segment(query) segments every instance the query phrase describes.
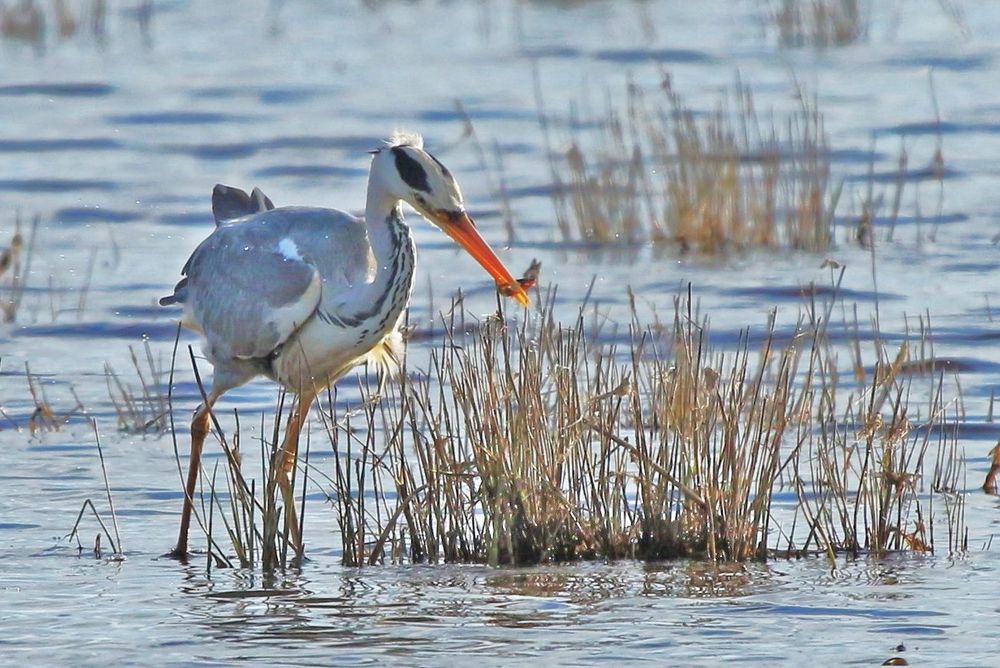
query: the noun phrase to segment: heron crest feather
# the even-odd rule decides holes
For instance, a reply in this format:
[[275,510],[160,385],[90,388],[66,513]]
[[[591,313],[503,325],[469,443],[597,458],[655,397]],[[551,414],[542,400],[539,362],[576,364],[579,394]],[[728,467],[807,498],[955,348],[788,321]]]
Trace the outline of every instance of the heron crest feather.
[[390,137],[387,142],[387,147],[408,146],[420,149],[423,149],[423,138],[419,133],[401,130],[396,130]]

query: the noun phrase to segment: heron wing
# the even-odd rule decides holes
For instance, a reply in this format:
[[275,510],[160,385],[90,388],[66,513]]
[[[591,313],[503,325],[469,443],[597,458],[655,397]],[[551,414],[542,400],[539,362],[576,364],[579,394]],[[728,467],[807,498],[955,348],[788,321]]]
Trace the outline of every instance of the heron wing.
[[213,235],[202,244],[192,257],[188,270],[189,312],[194,325],[204,333],[212,347],[214,357],[254,358],[267,356],[290,337],[314,312],[321,299],[321,281],[317,268],[300,259],[286,257],[277,247],[240,241],[231,244],[233,235]]
[[213,357],[256,358],[266,357],[286,340],[314,314],[321,303],[335,304],[355,285],[369,279],[371,267],[366,253],[357,252],[368,248],[363,225],[356,219],[340,211],[286,207],[267,211],[233,223],[221,225],[196,250],[186,266],[187,281],[185,299],[188,324],[203,332],[212,348]]

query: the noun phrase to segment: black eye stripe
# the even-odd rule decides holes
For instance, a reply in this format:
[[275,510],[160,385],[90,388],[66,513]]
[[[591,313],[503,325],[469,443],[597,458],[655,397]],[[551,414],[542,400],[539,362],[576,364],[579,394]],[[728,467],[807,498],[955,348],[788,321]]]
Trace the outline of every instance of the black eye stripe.
[[395,161],[395,165],[401,177],[410,187],[427,193],[431,192],[427,173],[417,160],[408,155],[404,149],[400,147],[392,147]]

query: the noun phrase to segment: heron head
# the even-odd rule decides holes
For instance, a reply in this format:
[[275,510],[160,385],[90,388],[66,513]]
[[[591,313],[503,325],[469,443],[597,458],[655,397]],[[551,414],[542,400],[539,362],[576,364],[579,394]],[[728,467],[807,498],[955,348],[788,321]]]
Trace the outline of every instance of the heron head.
[[376,173],[380,174],[388,191],[407,202],[421,215],[451,237],[469,252],[497,282],[498,289],[504,294],[512,297],[524,306],[528,306],[528,296],[518,281],[513,277],[479,233],[474,222],[467,213],[459,186],[449,170],[435,157],[423,149],[423,142],[419,135],[397,135],[375,153],[371,178],[376,178]]
[[465,208],[462,193],[450,171],[439,161],[423,148],[423,142],[420,135],[397,133],[384,146],[373,152],[375,156],[373,163],[372,178],[380,178],[386,190],[392,195],[408,202],[420,213],[434,223],[438,223],[439,212],[464,212]]

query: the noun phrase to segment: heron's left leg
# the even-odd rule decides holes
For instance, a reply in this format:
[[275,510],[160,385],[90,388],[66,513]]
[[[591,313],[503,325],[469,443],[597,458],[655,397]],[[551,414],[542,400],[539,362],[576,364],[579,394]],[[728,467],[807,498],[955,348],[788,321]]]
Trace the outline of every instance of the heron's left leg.
[[276,473],[278,483],[281,489],[285,511],[285,521],[293,547],[299,552],[302,548],[301,539],[295,506],[294,491],[292,484],[292,476],[297,460],[297,447],[300,434],[308,415],[309,410],[315,397],[315,392],[310,391],[299,394],[296,406],[287,425],[281,449],[277,454],[277,465],[281,468]]

